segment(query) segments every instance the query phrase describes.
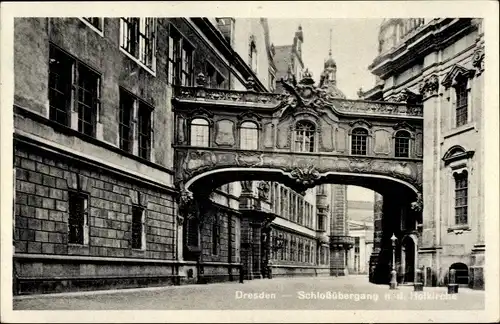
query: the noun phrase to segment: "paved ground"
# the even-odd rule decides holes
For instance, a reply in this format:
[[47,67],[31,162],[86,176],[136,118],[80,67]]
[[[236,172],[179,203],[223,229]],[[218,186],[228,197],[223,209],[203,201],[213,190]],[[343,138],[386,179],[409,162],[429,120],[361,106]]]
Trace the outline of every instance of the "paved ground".
[[402,286],[395,290],[389,290],[388,286],[370,284],[365,276],[350,276],[348,277],[281,278],[247,281],[243,284],[235,283],[227,283],[153,288],[70,294],[55,296],[28,296],[16,297],[13,304],[15,310],[188,310],[249,310],[253,309],[296,310],[306,309],[317,310],[408,310],[477,310],[484,309],[484,292],[461,288],[458,294],[448,296],[446,287],[424,288],[424,292],[414,293],[412,286]]

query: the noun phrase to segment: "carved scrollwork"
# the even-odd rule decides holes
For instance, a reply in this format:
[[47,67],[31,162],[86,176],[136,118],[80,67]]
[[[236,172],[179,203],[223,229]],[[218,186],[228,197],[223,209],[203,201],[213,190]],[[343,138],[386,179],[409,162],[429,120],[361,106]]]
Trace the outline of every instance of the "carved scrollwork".
[[423,210],[423,198],[421,193],[418,193],[417,195],[417,199],[416,201],[411,203],[411,209],[414,211],[418,212],[422,212]]
[[178,223],[179,225],[183,224],[184,219],[187,218],[193,217],[197,217],[197,210],[196,205],[194,201],[193,193],[190,191],[183,188],[182,188],[180,192],[179,198],[178,219]]
[[485,56],[484,47],[482,46],[477,48],[476,49],[473,55],[472,64],[476,69],[477,75],[481,74],[484,70],[484,58]]
[[260,181],[257,188],[258,188],[258,194],[259,198],[266,200],[268,200],[269,199],[270,187],[269,183],[266,181]]
[[427,78],[420,83],[419,87],[419,91],[422,96],[427,97],[431,96],[438,93],[439,87],[439,78],[436,74],[432,74]]
[[310,187],[314,186],[315,181],[316,181],[320,178],[320,174],[313,165],[311,165],[304,168],[297,168],[292,171],[291,170],[290,177],[293,179],[299,184],[305,187]]

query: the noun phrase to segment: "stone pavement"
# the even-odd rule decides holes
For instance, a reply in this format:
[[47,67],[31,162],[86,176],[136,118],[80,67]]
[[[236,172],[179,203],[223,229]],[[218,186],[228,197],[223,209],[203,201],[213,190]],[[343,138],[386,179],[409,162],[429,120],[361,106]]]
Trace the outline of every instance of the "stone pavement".
[[89,292],[15,297],[13,304],[14,310],[250,310],[254,309],[285,310],[480,310],[484,309],[484,291],[476,291],[461,287],[458,294],[448,295],[446,287],[425,287],[423,292],[413,292],[413,286],[402,286],[395,290],[389,290],[388,285],[376,285],[369,283],[366,276],[346,276],[348,277],[280,278],[247,281],[242,284],[233,282],[202,285],[191,285]]

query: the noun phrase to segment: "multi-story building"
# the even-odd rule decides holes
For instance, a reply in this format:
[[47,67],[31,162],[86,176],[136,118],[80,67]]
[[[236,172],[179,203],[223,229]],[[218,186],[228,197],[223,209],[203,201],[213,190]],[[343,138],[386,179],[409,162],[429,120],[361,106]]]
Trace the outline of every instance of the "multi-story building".
[[[209,82],[211,86],[226,89],[246,86],[248,78],[254,78],[251,88],[261,91],[267,90],[243,59],[237,55],[218,30],[208,19],[192,18],[20,18],[15,20],[14,41],[15,92],[14,97],[14,163],[15,187],[14,244],[14,294],[170,283],[181,280],[192,281],[192,270],[201,260],[191,257],[200,247],[207,279],[226,280],[239,272],[238,232],[240,227],[238,213],[220,204],[211,204],[205,211],[214,219],[200,237],[183,237],[184,227],[178,215],[173,166],[172,92],[175,85],[194,86],[196,82]],[[204,120],[200,119],[200,131],[190,133],[193,141],[205,141]]]
[[348,270],[350,274],[367,274],[369,270],[369,259],[373,249],[374,221],[373,215],[374,213],[373,201],[347,200],[347,212],[348,234],[354,238],[354,247],[348,251]]
[[440,18],[436,19],[385,19],[380,27],[379,44],[379,53],[368,69],[377,76],[377,83],[374,88],[362,94],[366,100],[423,102],[425,131],[423,139],[423,214],[422,225],[417,229],[421,233],[408,233],[398,238],[402,245],[402,257],[415,258],[415,267],[423,269],[427,285],[446,283],[450,269],[455,269],[459,283],[476,288],[484,287],[483,271],[485,250],[484,231],[484,170],[481,166],[484,162],[484,42],[483,19],[462,19]]

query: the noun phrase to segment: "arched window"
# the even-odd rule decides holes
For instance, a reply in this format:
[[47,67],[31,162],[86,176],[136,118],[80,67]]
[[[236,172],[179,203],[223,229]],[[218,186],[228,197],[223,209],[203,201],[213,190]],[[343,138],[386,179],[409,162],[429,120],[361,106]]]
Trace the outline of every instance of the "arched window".
[[240,148],[243,149],[254,150],[258,149],[258,128],[256,123],[252,122],[243,122],[240,127]]
[[468,225],[468,175],[466,171],[459,173],[454,173],[455,183],[455,225]]
[[190,146],[206,147],[210,146],[209,145],[209,124],[207,120],[200,118],[196,118],[191,121],[190,132],[191,137],[190,138]]
[[356,155],[367,155],[367,145],[368,131],[362,128],[357,128],[352,131],[351,140],[351,154]]
[[254,72],[257,72],[257,50],[254,37],[252,34],[250,41],[249,50],[249,64],[251,68]]
[[296,124],[295,133],[295,151],[300,152],[315,152],[315,125],[308,121],[300,121]]
[[396,133],[395,140],[395,157],[409,157],[410,147],[410,134],[406,131],[399,131]]

